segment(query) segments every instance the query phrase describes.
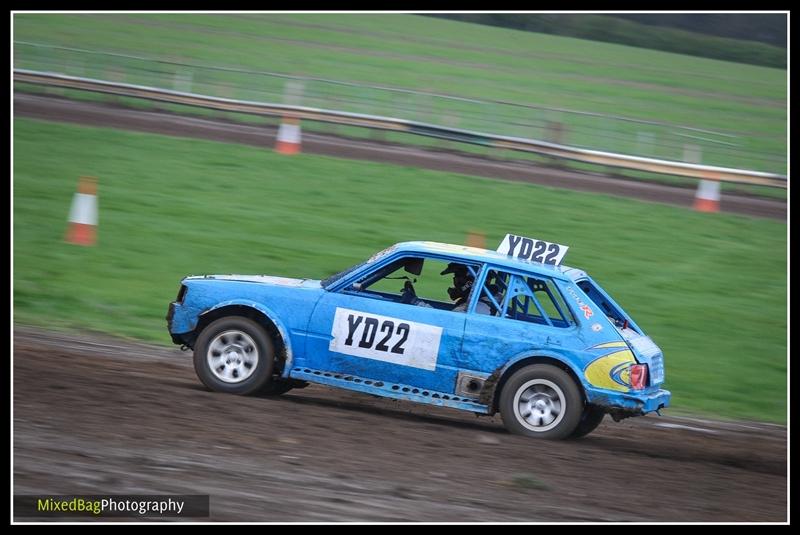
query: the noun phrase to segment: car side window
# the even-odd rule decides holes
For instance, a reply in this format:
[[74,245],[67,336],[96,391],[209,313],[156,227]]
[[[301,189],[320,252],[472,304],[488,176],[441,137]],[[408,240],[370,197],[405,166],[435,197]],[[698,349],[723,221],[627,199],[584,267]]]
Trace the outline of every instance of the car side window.
[[551,280],[540,277],[518,275],[501,271],[491,270],[487,275],[483,290],[484,297],[493,304],[490,314],[514,320],[565,328],[576,324],[571,312],[564,302],[563,298],[558,290]]
[[495,270],[489,270],[483,284],[478,302],[475,308],[475,313],[497,316],[501,310],[508,285],[510,274],[499,272]]
[[[353,284],[343,290],[347,293],[356,294],[362,297],[384,300],[416,306],[434,308],[444,310],[453,310],[457,303],[449,296],[454,274],[448,269],[451,264],[446,261],[430,258],[407,256],[398,259],[385,266],[363,276]],[[471,266],[474,274],[478,271],[477,266]]]

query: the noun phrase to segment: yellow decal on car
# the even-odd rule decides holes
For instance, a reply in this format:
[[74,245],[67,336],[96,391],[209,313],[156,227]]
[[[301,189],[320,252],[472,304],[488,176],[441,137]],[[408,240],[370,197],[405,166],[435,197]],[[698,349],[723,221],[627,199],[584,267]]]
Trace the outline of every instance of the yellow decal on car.
[[591,384],[595,386],[612,390],[626,392],[630,390],[630,366],[637,363],[631,351],[627,350],[618,351],[599,358],[588,365],[584,372],[586,378]]

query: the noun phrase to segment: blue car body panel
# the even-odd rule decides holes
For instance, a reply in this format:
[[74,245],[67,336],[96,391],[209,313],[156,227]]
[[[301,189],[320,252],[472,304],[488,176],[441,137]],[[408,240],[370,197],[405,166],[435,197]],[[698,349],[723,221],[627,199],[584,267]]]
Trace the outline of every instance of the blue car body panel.
[[286,346],[289,364],[295,359],[303,357],[308,321],[317,300],[325,293],[318,280],[307,279],[303,280],[274,277],[231,276],[221,276],[186,277],[181,283],[188,288],[183,303],[175,305],[170,328],[171,333],[180,334],[193,333],[204,315],[224,307],[236,305],[250,307],[262,313],[276,326]]
[[[174,341],[191,345],[202,317],[229,306],[247,307],[259,312],[275,326],[286,346],[287,361],[281,376],[390,397],[486,413],[494,412],[493,389],[506,372],[524,363],[544,359],[557,362],[570,371],[583,390],[587,402],[630,415],[656,411],[669,405],[670,393],[661,388],[664,380],[662,352],[612,298],[584,272],[573,268],[528,262],[487,250],[430,242],[406,242],[390,247],[334,279],[325,281],[263,276],[221,275],[184,278],[180,299],[169,305],[168,324]],[[429,258],[447,262],[469,263],[477,268],[475,287],[481,289],[490,269],[522,277],[531,276],[548,281],[560,295],[569,325],[543,324],[475,313],[479,293],[474,291],[466,313],[414,306],[359,292],[352,283],[406,256]],[[457,392],[457,381],[462,373],[487,381],[485,391],[470,397]],[[650,372],[647,388],[632,390],[628,370],[632,364],[647,364]]]
[[[372,379],[410,385],[442,392],[451,392],[455,383],[466,315],[432,308],[422,308],[399,303],[381,301],[340,292],[326,292],[317,303],[309,324],[305,355],[302,361],[296,361],[296,365],[302,365],[317,369],[328,369]],[[350,355],[329,349],[332,338],[332,325],[337,309],[357,311],[414,323],[440,326],[442,331],[435,368],[431,369]]]

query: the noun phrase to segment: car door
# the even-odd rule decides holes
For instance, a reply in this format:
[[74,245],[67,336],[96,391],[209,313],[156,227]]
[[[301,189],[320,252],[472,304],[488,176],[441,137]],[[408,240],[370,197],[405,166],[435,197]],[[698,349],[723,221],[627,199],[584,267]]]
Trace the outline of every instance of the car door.
[[574,341],[579,335],[578,326],[555,285],[545,277],[535,277],[524,274],[490,269],[482,285],[483,295],[492,294],[492,311],[486,314],[474,313],[468,314],[464,333],[461,366],[467,370],[490,374],[507,363],[508,359],[537,349],[541,349],[556,353],[577,348],[581,344]]
[[[339,290],[326,292],[318,302],[310,320],[305,357],[306,366],[318,370],[347,374],[367,379],[449,393],[454,392],[466,313],[451,311],[452,303],[429,300],[425,306],[401,302],[397,295],[386,292],[374,292],[347,284]],[[359,280],[369,280],[373,272],[382,269],[389,263],[403,260],[403,256],[390,259],[370,272],[359,276]],[[427,258],[426,262],[438,261],[440,266],[446,265],[446,260]],[[407,278],[402,276],[388,279]]]

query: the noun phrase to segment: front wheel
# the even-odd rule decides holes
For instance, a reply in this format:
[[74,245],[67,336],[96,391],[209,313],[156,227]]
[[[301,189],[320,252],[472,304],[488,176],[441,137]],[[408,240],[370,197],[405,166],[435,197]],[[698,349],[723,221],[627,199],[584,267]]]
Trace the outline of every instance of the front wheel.
[[504,424],[510,432],[528,436],[555,440],[568,438],[576,429],[580,421],[583,409],[583,402],[581,394],[576,384],[567,372],[549,364],[534,364],[520,369],[511,376],[501,391],[499,406]]
[[194,353],[194,364],[196,372],[201,381],[210,389],[222,392],[247,395],[258,391],[270,380],[274,364],[274,345],[262,326],[247,318],[236,316],[229,316],[215,320],[203,329],[196,341]]

